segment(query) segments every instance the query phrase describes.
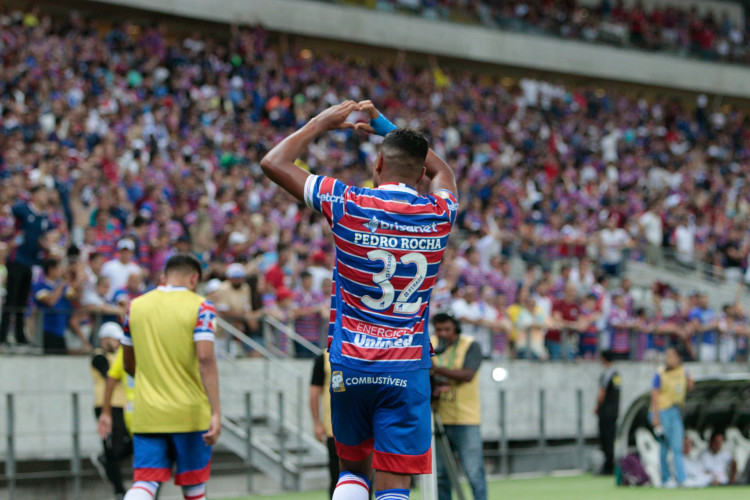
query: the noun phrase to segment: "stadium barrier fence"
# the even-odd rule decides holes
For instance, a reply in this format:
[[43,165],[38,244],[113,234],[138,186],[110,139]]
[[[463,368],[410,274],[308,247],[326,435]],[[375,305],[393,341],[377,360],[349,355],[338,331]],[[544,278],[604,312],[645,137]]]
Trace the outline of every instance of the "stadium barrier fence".
[[[221,317],[217,318],[219,328],[217,332],[217,357],[225,360],[249,355],[270,360],[314,358],[323,352],[323,348],[295,332],[293,326],[268,315],[261,317],[261,336],[251,337]],[[24,354],[44,354],[42,349],[44,342],[43,320],[45,314],[68,314],[84,337],[94,346],[98,344],[98,330],[103,321],[112,321],[112,315],[88,311],[84,308],[74,309],[41,309],[24,307],[20,308],[11,308],[10,313],[20,311],[25,317],[27,337],[33,347],[18,351]],[[750,344],[750,326],[746,332],[733,330],[722,332],[716,348],[702,353],[698,334],[685,339],[672,334],[654,334],[664,339],[662,349],[680,343],[693,345],[694,359],[706,362],[745,362],[748,352],[738,350],[739,340]],[[578,342],[580,332],[571,328],[561,328],[560,358],[549,360],[572,363],[581,358]],[[628,333],[629,349],[620,360],[635,362],[652,362],[656,353],[647,351],[643,346],[645,333],[631,329]],[[536,359],[532,346],[531,330],[522,331],[516,346],[518,359]],[[85,354],[77,337],[73,334],[74,328],[69,326],[66,332],[69,354]],[[599,343],[593,357],[597,357],[603,346],[608,346],[609,330],[599,331]],[[264,381],[270,381],[270,372],[265,371]],[[509,349],[506,344],[504,356],[508,356]],[[264,393],[264,404],[268,405],[268,398]],[[8,337],[13,338],[12,328]],[[739,285],[739,294],[744,287]],[[301,374],[296,373],[292,375],[296,378]]]

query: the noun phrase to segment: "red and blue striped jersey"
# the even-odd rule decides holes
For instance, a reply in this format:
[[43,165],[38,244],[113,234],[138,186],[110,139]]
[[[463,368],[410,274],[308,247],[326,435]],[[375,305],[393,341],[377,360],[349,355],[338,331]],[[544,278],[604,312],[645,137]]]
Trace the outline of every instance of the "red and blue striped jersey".
[[456,218],[458,203],[456,195],[443,189],[426,196],[420,196],[416,190],[403,184],[385,184],[376,189],[352,187],[329,177],[310,175],[306,181],[304,195],[306,204],[324,215],[332,228],[336,249],[328,340],[331,362],[370,372],[389,371],[410,371],[431,366],[431,349],[428,331],[429,303],[447,241]]

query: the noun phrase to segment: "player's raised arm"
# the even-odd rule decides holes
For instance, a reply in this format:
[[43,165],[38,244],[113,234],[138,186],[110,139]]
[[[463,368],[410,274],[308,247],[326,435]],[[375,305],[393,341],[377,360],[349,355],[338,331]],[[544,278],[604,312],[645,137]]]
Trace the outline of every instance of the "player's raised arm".
[[[431,181],[430,188],[430,192],[442,190],[450,191],[455,196],[459,195],[454,171],[434,150],[429,149],[425,162],[425,174]],[[361,130],[385,136],[390,131],[397,128],[379,112],[371,101],[366,100],[358,103],[359,109],[368,113],[370,120],[370,124],[358,123],[355,128]]]
[[428,152],[425,162],[426,171],[425,174],[431,181],[430,186],[430,192],[435,192],[441,190],[447,190],[455,196],[458,196],[457,184],[454,171],[444,160],[431,149]]
[[326,131],[344,128],[353,128],[354,125],[345,121],[352,112],[360,109],[355,101],[346,101],[342,103],[327,109],[312,119],[298,131],[286,138],[265,155],[260,164],[263,171],[271,180],[283,188],[300,201],[304,201],[304,185],[310,173],[294,164],[294,163],[304,152],[315,138]]

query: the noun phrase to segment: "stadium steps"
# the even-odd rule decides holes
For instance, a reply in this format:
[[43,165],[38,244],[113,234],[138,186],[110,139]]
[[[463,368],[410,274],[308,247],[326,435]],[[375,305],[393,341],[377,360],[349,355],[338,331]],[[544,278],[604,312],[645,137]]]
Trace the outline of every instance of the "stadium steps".
[[[327,448],[304,433],[300,435],[292,425],[285,423],[281,428],[274,419],[254,418],[251,426],[250,449],[250,465],[276,482],[283,489],[298,489],[307,480],[319,478],[327,474]],[[223,431],[219,443],[246,461],[248,450],[245,418],[223,417]]]
[[695,291],[705,293],[711,306],[718,310],[725,304],[731,304],[739,299],[745,306],[750,306],[750,295],[742,284],[709,280],[704,277],[701,272],[688,269],[680,269],[667,266],[655,266],[643,262],[629,261],[627,265],[626,276],[631,279],[633,285],[650,293],[652,285],[655,281],[669,284],[686,294]]
[[[328,477],[328,451],[326,446],[315,439],[307,425],[309,421],[307,398],[309,383],[307,372],[309,367],[306,363],[304,372],[294,367],[279,363],[279,358],[272,352],[255,343],[220,318],[217,325],[222,334],[251,347],[263,357],[251,360],[234,359],[228,352],[223,341],[217,342],[217,352],[223,359],[220,368],[220,379],[223,415],[222,420],[223,430],[219,444],[243,460],[256,471],[270,479],[283,489],[295,490],[308,483],[324,484],[321,480]],[[250,415],[250,438],[248,443],[246,415]],[[259,376],[258,363],[263,374]],[[250,394],[250,401],[245,399]],[[248,464],[248,448],[250,455]]]

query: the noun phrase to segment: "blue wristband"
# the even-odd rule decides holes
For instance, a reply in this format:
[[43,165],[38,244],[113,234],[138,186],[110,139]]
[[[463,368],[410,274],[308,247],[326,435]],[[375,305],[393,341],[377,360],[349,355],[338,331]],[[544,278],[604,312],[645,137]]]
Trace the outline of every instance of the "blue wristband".
[[381,113],[376,119],[369,121],[370,125],[374,130],[376,134],[383,136],[387,135],[390,132],[398,128],[391,122]]

